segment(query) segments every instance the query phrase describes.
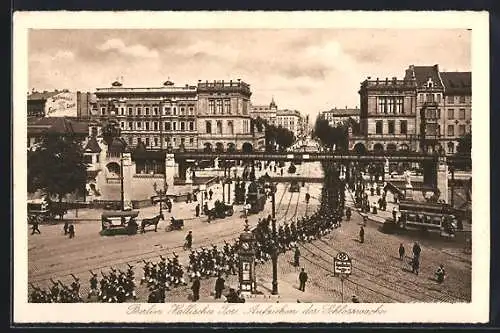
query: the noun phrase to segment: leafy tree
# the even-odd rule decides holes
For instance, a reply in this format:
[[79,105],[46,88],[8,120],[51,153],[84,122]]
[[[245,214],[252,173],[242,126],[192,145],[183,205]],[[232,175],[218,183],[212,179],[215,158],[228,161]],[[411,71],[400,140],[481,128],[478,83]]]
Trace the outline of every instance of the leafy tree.
[[65,195],[73,192],[78,189],[82,189],[86,181],[86,173],[87,165],[84,161],[83,149],[80,143],[75,140],[72,136],[63,137],[57,134],[49,133],[43,140],[37,150],[28,152],[28,191],[32,193],[37,190],[41,190],[48,194],[49,198],[53,195],[57,195],[60,203]]
[[107,122],[102,125],[102,135],[103,139],[109,147],[112,143],[115,137],[120,137],[121,133],[120,129],[116,123],[112,122]]
[[272,150],[274,144],[278,144],[281,150],[285,150],[289,147],[292,146],[295,141],[295,137],[293,133],[287,129],[280,126],[277,127],[273,125],[268,124],[264,119],[263,123],[265,127],[266,147],[268,151]]
[[348,125],[346,124],[340,126],[334,127],[330,126],[327,120],[322,117],[317,117],[313,131],[313,138],[317,139],[326,147],[332,150],[335,145],[335,151],[347,151],[348,147]]

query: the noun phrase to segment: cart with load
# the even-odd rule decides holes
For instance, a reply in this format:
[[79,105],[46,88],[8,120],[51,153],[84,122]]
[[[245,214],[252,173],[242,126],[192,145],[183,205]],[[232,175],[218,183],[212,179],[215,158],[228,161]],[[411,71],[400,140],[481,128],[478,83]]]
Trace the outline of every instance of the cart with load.
[[104,211],[101,216],[102,228],[100,235],[110,235],[125,234],[132,235],[137,233],[138,229],[138,224],[136,220],[139,214],[139,211]]

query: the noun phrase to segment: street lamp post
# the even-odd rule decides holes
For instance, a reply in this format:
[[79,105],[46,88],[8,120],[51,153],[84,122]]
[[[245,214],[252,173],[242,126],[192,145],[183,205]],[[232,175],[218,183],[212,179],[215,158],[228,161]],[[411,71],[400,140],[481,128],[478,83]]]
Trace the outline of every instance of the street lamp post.
[[124,173],[123,162],[123,153],[121,153],[120,158],[120,186],[121,184],[120,191],[120,206],[122,211],[124,211],[124,178],[123,171]]
[[272,261],[273,274],[272,287],[272,294],[277,296],[278,292],[277,268],[278,251],[277,250],[277,238],[276,225],[275,198],[276,186],[273,184],[271,184],[272,202],[272,234],[273,238]]

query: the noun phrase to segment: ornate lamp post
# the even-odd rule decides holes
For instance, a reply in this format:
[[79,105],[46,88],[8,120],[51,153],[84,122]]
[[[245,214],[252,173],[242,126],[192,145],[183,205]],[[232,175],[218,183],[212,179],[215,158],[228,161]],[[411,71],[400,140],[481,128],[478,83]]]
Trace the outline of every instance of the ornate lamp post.
[[163,189],[158,189],[158,187],[156,183],[154,183],[153,186],[153,188],[156,193],[159,197],[159,210],[160,216],[162,213],[162,204],[164,199],[166,199],[166,195],[168,188],[168,184],[165,183]]
[[273,275],[272,286],[272,294],[277,296],[278,292],[277,268],[278,253],[277,244],[276,218],[275,197],[276,190],[276,186],[273,182],[269,186],[271,191],[272,199],[272,254],[271,252],[272,262]]

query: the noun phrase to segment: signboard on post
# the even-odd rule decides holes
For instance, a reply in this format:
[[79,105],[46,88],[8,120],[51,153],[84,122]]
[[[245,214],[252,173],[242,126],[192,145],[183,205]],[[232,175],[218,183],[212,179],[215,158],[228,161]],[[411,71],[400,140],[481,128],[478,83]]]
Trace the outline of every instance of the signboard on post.
[[334,259],[334,274],[337,276],[346,277],[350,275],[352,271],[352,262],[350,258],[347,253],[343,252],[339,252],[335,258]]
[[339,276],[341,281],[341,296],[342,304],[344,301],[344,294],[343,289],[344,280],[351,274],[352,270],[352,262],[350,258],[347,253],[343,252],[339,252],[334,259],[334,274],[335,276]]

